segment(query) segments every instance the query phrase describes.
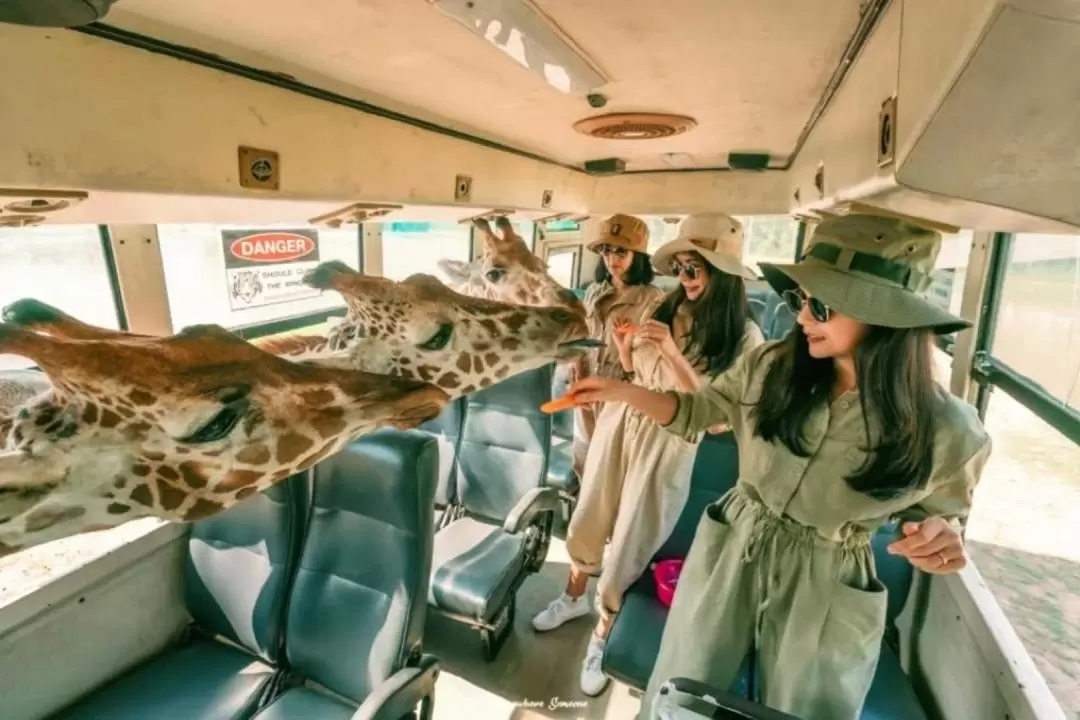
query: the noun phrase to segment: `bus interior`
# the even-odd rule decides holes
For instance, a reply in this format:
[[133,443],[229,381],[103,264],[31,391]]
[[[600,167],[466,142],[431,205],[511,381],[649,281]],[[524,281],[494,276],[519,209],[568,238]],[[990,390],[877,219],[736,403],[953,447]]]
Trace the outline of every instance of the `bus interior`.
[[[319,262],[338,261],[361,273],[400,281],[421,272],[446,280],[443,260],[471,263],[485,253],[483,221],[503,217],[559,285],[582,295],[599,261],[585,246],[605,217],[626,212],[648,221],[651,250],[674,236],[681,218],[699,212],[727,212],[744,223],[747,263],[796,261],[823,218],[867,212],[908,219],[945,235],[929,296],[974,326],[938,341],[938,382],[977,407],[995,445],[964,531],[969,564],[957,574],[933,577],[884,552],[887,534],[875,539],[875,559],[890,596],[886,636],[863,718],[878,720],[1053,720],[1080,717],[1080,126],[1080,7],[1061,0],[673,0],[331,0],[304,6],[282,0],[6,0],[0,11],[0,307],[31,297],[96,327],[165,337],[197,324],[217,324],[248,340],[333,330],[347,313],[342,294],[305,286],[299,278]],[[0,717],[161,719],[400,718],[634,718],[656,656],[666,615],[647,574],[628,592],[603,657],[609,688],[596,698],[582,695],[577,676],[592,624],[584,619],[540,636],[528,622],[560,590],[570,563],[562,542],[579,486],[568,460],[574,419],[537,409],[567,387],[566,365],[549,364],[453,400],[438,418],[412,430],[381,430],[220,515],[188,524],[145,518],[0,557]],[[739,477],[736,449],[729,432],[701,442],[684,513],[656,559],[686,556],[701,511]],[[792,314],[761,279],[747,284],[755,320],[769,340],[793,330]],[[716,688],[717,717],[781,718],[757,702],[753,671],[734,688]],[[31,360],[0,353],[0,379],[37,375]]]

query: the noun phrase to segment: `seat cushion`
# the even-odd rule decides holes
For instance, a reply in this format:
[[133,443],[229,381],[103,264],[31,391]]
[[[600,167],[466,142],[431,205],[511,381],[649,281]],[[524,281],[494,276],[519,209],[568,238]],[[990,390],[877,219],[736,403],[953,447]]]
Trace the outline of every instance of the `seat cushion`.
[[356,710],[356,706],[350,706],[330,696],[305,687],[297,687],[287,691],[254,717],[259,720],[348,720]]
[[547,473],[547,485],[556,489],[563,493],[574,494],[578,488],[578,479],[576,474],[573,470],[572,447],[572,441],[553,437]]
[[429,602],[435,608],[483,620],[490,620],[501,610],[517,578],[524,572],[525,558],[524,534],[510,535],[500,527],[467,517],[456,520],[435,534]]
[[887,646],[883,645],[877,668],[860,720],[926,720],[927,717],[919,702],[908,677],[904,671],[896,654]]
[[[651,575],[647,573],[624,595],[622,606],[611,629],[607,642],[602,665],[603,672],[616,680],[639,690],[644,691],[655,664],[659,651],[668,610],[655,596]],[[752,655],[748,654],[730,691],[741,697],[749,697],[750,661]]]
[[79,701],[55,717],[67,720],[108,718],[112,720],[230,720],[250,717],[274,671],[255,657],[218,642],[210,640],[199,640],[191,645],[167,651]]

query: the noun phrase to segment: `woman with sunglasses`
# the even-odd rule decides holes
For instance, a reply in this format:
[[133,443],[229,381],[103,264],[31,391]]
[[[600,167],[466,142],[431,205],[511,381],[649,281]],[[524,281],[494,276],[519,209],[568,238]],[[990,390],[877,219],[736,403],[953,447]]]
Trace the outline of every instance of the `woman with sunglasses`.
[[635,385],[592,377],[572,388],[583,400],[628,403],[678,437],[721,421],[731,424],[740,448],[740,476],[737,485],[704,512],[681,574],[640,718],[652,718],[658,688],[671,677],[687,677],[724,690],[731,686],[749,649],[755,648],[764,704],[806,720],[854,720],[859,716],[879,660],[888,592],[876,576],[870,540],[874,531],[894,517],[902,520],[898,537],[887,549],[927,573],[944,574],[962,569],[966,561],[957,523],[966,516],[992,444],[974,408],[934,383],[932,355],[934,337],[970,326],[922,297],[942,243],[940,234],[895,219],[850,214],[821,222],[803,262],[791,265],[761,264],[766,280],[797,312],[798,330],[742,355],[729,370],[696,392],[658,392]]
[[[573,565],[564,592],[532,620],[536,631],[547,631],[591,612],[585,593],[589,575],[599,573],[596,604],[601,617],[588,646],[581,673],[581,690],[591,697],[602,692],[608,683],[600,668],[607,632],[627,590],[646,569],[651,558],[670,534],[686,501],[697,447],[703,433],[695,429],[677,436],[666,432],[653,420],[632,407],[616,402],[605,404],[597,417],[595,432],[585,462],[579,501],[567,531],[566,546]],[[677,238],[658,249],[652,258],[657,271],[677,275],[680,283],[633,333],[615,334],[621,366],[641,390],[692,392],[731,365],[739,354],[765,341],[751,316],[743,279],[756,276],[742,264],[743,237],[741,224],[724,214],[691,216],[683,221]],[[621,381],[597,377],[581,381],[622,385]],[[605,542],[611,541],[605,557]]]
[[[633,216],[616,214],[604,221],[596,239],[586,247],[601,257],[595,272],[595,282],[588,287],[583,301],[590,336],[604,342],[605,346],[584,356],[574,364],[572,377],[574,381],[593,375],[625,380],[627,374],[620,359],[615,328],[625,323],[637,325],[645,319],[663,296],[663,290],[651,284],[655,275],[647,251],[650,232],[645,222]],[[601,404],[576,406],[574,414],[573,468],[578,477],[582,476],[587,453]]]

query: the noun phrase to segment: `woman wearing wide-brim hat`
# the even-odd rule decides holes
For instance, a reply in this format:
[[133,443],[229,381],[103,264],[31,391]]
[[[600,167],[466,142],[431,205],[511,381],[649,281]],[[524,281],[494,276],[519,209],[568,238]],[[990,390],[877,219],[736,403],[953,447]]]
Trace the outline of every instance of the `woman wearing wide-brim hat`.
[[[639,324],[649,316],[664,295],[661,289],[653,285],[654,273],[648,253],[649,231],[647,224],[639,218],[624,214],[615,214],[602,222],[596,236],[586,246],[588,250],[599,255],[593,282],[588,287],[583,300],[590,337],[603,341],[604,346],[581,357],[574,365],[574,380],[593,375],[624,380],[628,376],[620,360],[614,328],[622,323]],[[586,456],[594,431],[596,418],[601,405],[578,405],[574,409],[573,468],[578,477],[582,476]]]
[[[547,631],[590,612],[585,593],[588,576],[598,573],[597,602],[600,618],[584,659],[580,681],[583,694],[598,695],[608,683],[600,668],[607,632],[627,590],[642,575],[652,557],[672,531],[687,498],[696,451],[703,433],[695,430],[675,437],[638,411],[622,403],[607,403],[600,410],[582,474],[580,497],[565,538],[572,566],[564,592],[532,620],[535,630]],[[760,329],[752,322],[743,279],[741,228],[730,216],[718,215],[691,216],[681,224],[678,237],[655,252],[672,259],[659,270],[678,275],[681,284],[640,322],[635,333],[614,335],[622,370],[637,387],[690,392],[727,368],[743,351],[764,341]],[[697,243],[691,253],[677,250],[687,238]],[[706,255],[697,252],[698,247],[721,248]],[[731,235],[738,235],[738,244],[729,243]],[[608,554],[604,555],[605,543],[610,539]],[[723,268],[738,268],[733,274]]]
[[894,517],[903,521],[890,551],[929,573],[952,573],[965,566],[964,547],[955,523],[969,513],[973,493],[992,448],[974,408],[940,387],[933,379],[933,335],[965,329],[969,324],[922,297],[941,246],[941,234],[895,219],[862,214],[827,219],[818,226],[802,263],[761,265],[766,280],[797,312],[797,326],[782,340],[769,342],[746,353],[727,371],[697,392],[656,392],[630,384],[587,379],[571,388],[584,400],[624,401],[678,436],[720,422],[730,422],[740,448],[740,476],[736,486],[705,511],[681,574],[641,716],[651,718],[659,687],[671,677],[684,676],[721,688],[729,688],[750,646],[756,647],[765,704],[807,720],[855,720],[859,715],[876,669],[885,624],[887,592],[875,573],[870,536]]

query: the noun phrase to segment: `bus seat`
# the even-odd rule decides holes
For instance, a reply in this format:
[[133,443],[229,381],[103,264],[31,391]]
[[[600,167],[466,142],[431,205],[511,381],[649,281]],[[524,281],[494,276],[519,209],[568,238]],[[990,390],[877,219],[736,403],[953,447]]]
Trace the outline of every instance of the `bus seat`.
[[552,440],[547,475],[547,485],[559,493],[562,505],[563,521],[568,522],[576,504],[579,488],[579,479],[573,467],[573,439],[555,436]]
[[[639,691],[644,691],[656,661],[668,611],[657,598],[650,569],[645,572],[624,596],[623,604],[612,625],[602,663],[602,670],[606,675]],[[728,432],[720,435],[706,435],[698,449],[692,473],[688,499],[674,529],[654,558],[654,562],[668,558],[686,558],[705,507],[734,485],[738,477],[738,453],[733,434]],[[749,697],[751,656],[749,654],[731,691],[742,697]]]
[[436,533],[431,587],[429,597],[430,606],[447,616],[479,629],[486,659],[492,659],[512,629],[517,589],[528,575],[541,569],[547,552],[555,514],[560,508],[559,492],[546,486],[551,440],[551,419],[539,407],[551,396],[552,368],[551,364],[513,377],[466,397],[467,406],[458,456],[459,473],[456,500],[462,511]]
[[759,327],[765,328],[766,313],[769,306],[769,295],[776,295],[767,284],[760,286],[747,286],[746,291],[747,297],[753,319],[757,323]]
[[434,495],[438,479],[438,445],[427,433],[386,429],[364,436],[315,467],[309,525],[289,603],[286,625],[285,650],[290,671],[285,691],[256,716],[260,720],[324,720],[355,717],[407,717],[424,700],[430,710],[438,668],[437,660],[421,651],[432,550]]
[[306,471],[249,498],[224,513],[192,524],[187,542],[188,550],[184,565],[186,606],[194,622],[183,641],[88,695],[54,717],[69,720],[107,717],[118,720],[210,720],[249,717],[270,691],[282,650],[285,606],[299,556],[310,476]]
[[456,398],[445,406],[439,416],[419,426],[418,429],[432,435],[437,441],[439,458],[438,485],[435,493],[433,522],[439,527],[450,517],[445,513],[451,505],[456,491],[458,470],[457,459],[466,404],[464,398]]
[[[552,428],[553,436],[559,438],[572,439],[574,430],[574,414],[572,408],[555,413],[552,417]],[[555,365],[551,397],[559,398],[565,395],[571,383],[571,366],[568,362]]]
[[771,340],[782,339],[796,325],[796,318],[786,304],[781,302],[775,306],[765,331],[766,339]]

